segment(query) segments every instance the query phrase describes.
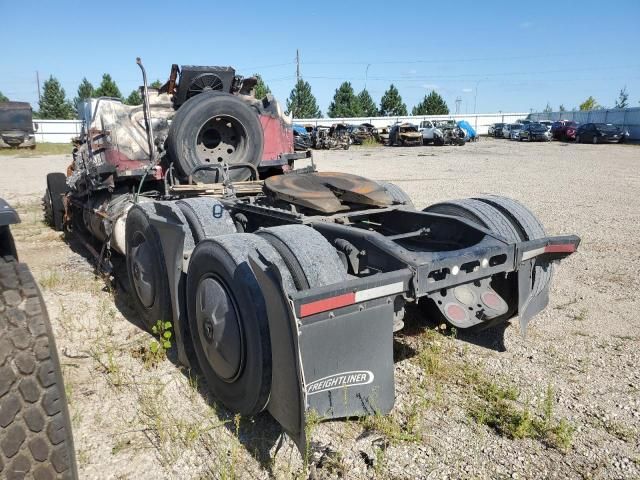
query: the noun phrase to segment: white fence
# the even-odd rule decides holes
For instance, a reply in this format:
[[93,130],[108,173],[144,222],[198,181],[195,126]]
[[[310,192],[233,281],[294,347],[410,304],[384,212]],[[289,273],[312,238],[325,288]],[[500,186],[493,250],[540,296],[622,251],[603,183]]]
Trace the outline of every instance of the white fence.
[[478,134],[486,134],[489,126],[495,123],[513,123],[520,119],[525,119],[529,113],[507,113],[497,112],[499,113],[477,114],[441,115],[427,116],[376,117],[340,118],[324,118],[294,119],[295,123],[306,125],[310,124],[316,126],[329,126],[336,123],[346,123],[353,124],[370,123],[377,127],[384,127],[399,122],[408,122],[417,125],[424,120],[453,120],[457,121],[466,120],[476,130]]
[[[378,127],[391,125],[399,121],[413,123],[417,125],[423,120],[446,120],[453,119],[457,121],[465,120],[476,129],[479,134],[486,134],[488,126],[496,122],[512,123],[519,119],[525,119],[528,113],[499,113],[459,115],[421,116],[386,117],[333,118],[294,119],[294,123],[328,126],[335,123],[348,123],[353,124],[370,123]],[[79,135],[82,127],[82,120],[37,120],[33,123],[37,142],[61,143],[70,143],[72,138]]]
[[78,120],[45,120],[37,119],[33,121],[34,125],[35,135],[37,143],[70,143],[73,137],[77,137],[80,133],[82,125],[82,121]]
[[548,113],[538,112],[530,115],[530,119],[537,121],[542,120],[548,120],[552,121],[561,120],[567,120],[574,121],[578,123],[607,123],[617,125],[628,130],[630,134],[629,139],[633,141],[640,141],[640,107],[634,107],[623,109],[611,109],[584,111],[550,112]]
[[[424,116],[378,117],[293,119],[294,123],[317,126],[329,126],[336,123],[346,123],[353,124],[370,123],[377,127],[384,127],[399,122],[409,122],[417,125],[424,120],[465,120],[477,130],[478,134],[486,134],[489,126],[494,123],[513,123],[520,119],[528,118],[532,120],[558,120],[562,119],[571,120],[581,123],[613,123],[629,130],[631,140],[640,142],[640,107],[633,108],[583,111],[574,111],[543,113],[539,112],[530,114],[520,112],[455,115]],[[79,135],[82,127],[82,120],[34,120],[37,142],[64,143],[70,143],[71,139]]]

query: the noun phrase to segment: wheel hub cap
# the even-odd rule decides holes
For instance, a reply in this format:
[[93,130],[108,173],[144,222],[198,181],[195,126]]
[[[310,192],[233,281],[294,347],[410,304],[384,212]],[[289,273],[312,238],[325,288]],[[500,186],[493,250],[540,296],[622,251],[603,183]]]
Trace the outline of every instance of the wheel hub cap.
[[143,242],[134,248],[132,253],[133,261],[132,267],[133,273],[133,282],[136,293],[142,304],[147,308],[153,306],[155,295],[155,289],[154,272],[152,264],[151,252],[149,247],[146,242]]
[[200,283],[197,290],[195,311],[199,335],[204,352],[209,364],[216,374],[224,381],[231,382],[236,378],[240,370],[243,356],[243,345],[238,313],[232,299],[229,295],[226,288],[215,278],[205,278]]

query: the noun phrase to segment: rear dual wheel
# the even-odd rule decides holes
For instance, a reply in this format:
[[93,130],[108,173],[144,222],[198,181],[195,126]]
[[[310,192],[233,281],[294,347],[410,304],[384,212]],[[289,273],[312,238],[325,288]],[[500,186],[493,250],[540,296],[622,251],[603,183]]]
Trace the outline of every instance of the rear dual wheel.
[[347,278],[346,270],[335,250],[318,232],[306,226],[288,225],[260,230],[257,234],[232,234],[205,240],[196,246],[191,259],[187,281],[187,308],[193,344],[200,367],[214,396],[232,411],[245,415],[255,414],[265,409],[270,395],[272,368],[270,334],[266,303],[257,280],[248,263],[249,256],[265,259],[279,270],[286,293],[341,282]]

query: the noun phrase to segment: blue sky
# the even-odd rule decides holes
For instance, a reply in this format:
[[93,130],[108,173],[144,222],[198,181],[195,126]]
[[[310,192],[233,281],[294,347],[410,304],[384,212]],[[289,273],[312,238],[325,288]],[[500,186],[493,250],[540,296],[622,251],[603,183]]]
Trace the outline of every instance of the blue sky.
[[439,91],[454,112],[456,98],[460,96],[460,113],[473,113],[477,87],[477,112],[542,110],[548,102],[555,108],[561,103],[570,110],[592,94],[600,104],[613,107],[620,88],[626,85],[632,106],[640,106],[640,1],[463,1],[450,2],[376,1],[358,2],[325,0],[268,2],[158,1],[151,3],[115,0],[95,4],[66,0],[42,2],[0,0],[0,43],[2,50],[0,90],[12,99],[29,101],[37,108],[36,69],[42,81],[54,74],[62,83],[70,99],[84,75],[96,86],[104,72],[111,73],[125,96],[141,82],[135,57],[141,55],[151,79],[166,79],[171,64],[232,65],[243,75],[260,73],[283,105],[295,81],[295,51],[300,49],[302,77],[309,81],[324,113],[337,87],[345,79],[359,92],[366,85],[376,103],[392,81],[396,85],[409,109],[433,88]]

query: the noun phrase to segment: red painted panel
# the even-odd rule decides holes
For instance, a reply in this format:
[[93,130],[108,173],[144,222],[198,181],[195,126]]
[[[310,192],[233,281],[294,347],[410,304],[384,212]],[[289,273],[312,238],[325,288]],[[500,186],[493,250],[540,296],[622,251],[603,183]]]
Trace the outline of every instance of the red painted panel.
[[293,153],[293,131],[291,126],[287,126],[280,118],[275,118],[268,115],[260,115],[260,120],[264,134],[264,146],[262,160],[277,160],[282,153]]

